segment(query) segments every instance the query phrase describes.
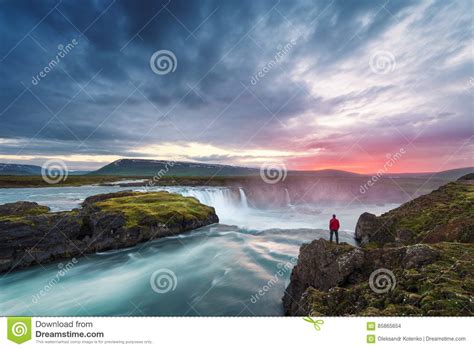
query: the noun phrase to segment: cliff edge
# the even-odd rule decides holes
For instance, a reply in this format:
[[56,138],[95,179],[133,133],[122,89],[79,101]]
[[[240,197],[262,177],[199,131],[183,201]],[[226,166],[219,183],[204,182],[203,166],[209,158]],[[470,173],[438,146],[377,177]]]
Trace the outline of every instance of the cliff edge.
[[296,316],[316,315],[337,316],[357,315],[384,316],[420,315],[447,316],[471,315],[474,310],[474,267],[472,261],[474,256],[474,187],[471,174],[441,187],[431,193],[408,202],[378,217],[369,213],[361,214],[356,227],[355,237],[359,243],[358,248],[347,244],[336,245],[322,239],[301,246],[298,262],[292,272],[290,282],[283,298],[285,314]]

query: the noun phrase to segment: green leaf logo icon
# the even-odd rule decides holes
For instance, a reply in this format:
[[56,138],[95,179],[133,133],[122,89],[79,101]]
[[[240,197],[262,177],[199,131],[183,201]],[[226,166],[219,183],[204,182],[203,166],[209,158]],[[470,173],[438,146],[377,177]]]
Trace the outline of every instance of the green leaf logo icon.
[[315,320],[308,316],[309,317],[304,317],[303,320],[307,322],[312,323],[314,327],[317,331],[321,330],[321,325],[325,324],[324,323],[324,321],[320,319]]
[[31,317],[11,317],[7,319],[7,337],[9,340],[18,344],[24,343],[32,338],[31,321]]

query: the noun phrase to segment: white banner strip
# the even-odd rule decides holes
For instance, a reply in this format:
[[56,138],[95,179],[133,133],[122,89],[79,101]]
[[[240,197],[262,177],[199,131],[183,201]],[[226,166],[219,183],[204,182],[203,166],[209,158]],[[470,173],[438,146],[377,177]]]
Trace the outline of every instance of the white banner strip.
[[62,348],[81,345],[91,348],[101,348],[105,346],[132,345],[139,347],[183,348],[196,346],[206,348],[301,348],[329,346],[333,348],[345,345],[349,348],[374,347],[391,347],[418,348],[422,347],[437,348],[473,348],[473,317],[457,318],[414,318],[392,317],[367,318],[331,317],[327,318],[265,317],[240,318],[234,317],[94,317],[37,317],[29,318],[13,317],[0,319],[1,344],[2,348],[16,347],[20,344],[24,347]]

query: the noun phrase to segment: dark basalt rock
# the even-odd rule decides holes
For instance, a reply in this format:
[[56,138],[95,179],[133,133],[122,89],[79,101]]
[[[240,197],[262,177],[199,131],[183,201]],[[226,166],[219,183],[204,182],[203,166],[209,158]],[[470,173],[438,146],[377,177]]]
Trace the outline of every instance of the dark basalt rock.
[[344,243],[339,245],[332,244],[323,239],[319,239],[307,244],[303,244],[300,249],[299,259],[291,274],[290,283],[285,292],[283,299],[285,313],[290,314],[297,313],[299,306],[298,302],[305,290],[309,287],[313,287],[322,291],[326,291],[333,287],[345,282],[345,281],[354,271],[362,266],[364,262],[364,252],[360,249],[355,249],[349,245]]
[[15,215],[23,215],[31,213],[32,211],[37,212],[45,212],[43,213],[49,212],[49,208],[45,206],[42,206],[34,202],[19,201],[17,202],[0,205],[0,217]]
[[355,232],[355,238],[358,243],[362,246],[370,242],[378,245],[383,246],[384,244],[394,242],[396,239],[396,235],[394,227],[394,222],[390,219],[384,219],[373,214],[366,212],[360,216],[356,225]]
[[[436,261],[440,258],[441,252],[427,245],[418,245],[387,248],[364,249],[351,246],[347,244],[336,245],[321,239],[301,246],[298,262],[291,274],[290,283],[285,292],[283,299],[283,303],[286,315],[295,315],[299,316],[308,315],[310,311],[308,300],[308,290],[319,292],[324,297],[336,297],[333,288],[349,288],[360,283],[368,284],[370,276],[373,272],[381,268],[385,269],[394,270],[402,268],[407,269],[416,269]],[[341,289],[336,293],[341,294]]]
[[[50,213],[49,208],[30,202],[19,202],[11,204],[0,205],[0,272],[5,272],[35,264],[66,258],[79,257],[85,254],[100,251],[130,247],[142,242],[166,236],[174,235],[214,223],[218,222],[218,218],[213,208],[200,204],[197,200],[192,203],[205,209],[206,214],[198,217],[184,215],[170,222],[161,222],[144,211],[142,219],[137,223],[131,223],[123,212],[106,210],[94,204],[110,199],[135,195],[131,192],[120,192],[91,197],[85,200],[82,209],[64,212]],[[194,200],[194,199],[182,197],[182,200]]]

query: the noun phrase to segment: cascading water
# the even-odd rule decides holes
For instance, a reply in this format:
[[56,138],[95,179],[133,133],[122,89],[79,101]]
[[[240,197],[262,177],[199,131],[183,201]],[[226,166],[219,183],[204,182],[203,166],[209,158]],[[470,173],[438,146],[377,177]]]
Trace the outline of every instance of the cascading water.
[[290,207],[292,206],[290,197],[289,192],[287,188],[283,189],[285,190],[285,194],[286,204],[289,208]]
[[[327,238],[327,232],[314,228],[326,228],[331,212],[337,212],[344,230],[352,230],[359,215],[365,210],[379,214],[388,209],[376,206],[326,207],[304,211],[298,206],[263,210],[249,206],[244,188],[239,189],[208,187],[153,187],[153,191],[164,190],[196,198],[203,203],[215,208],[221,222],[182,234],[143,243],[131,248],[104,252],[78,259],[77,264],[62,277],[59,284],[44,291],[45,285],[57,277],[59,264],[55,263],[12,272],[0,277],[0,307],[4,314],[55,316],[67,315],[71,316],[168,315],[180,316],[187,315],[282,315],[281,299],[292,268],[282,269],[278,266],[285,265],[297,257],[300,244],[322,237]],[[76,208],[88,196],[125,190],[119,187],[84,186],[80,187],[63,187],[0,189],[0,203],[30,200],[49,205],[56,211]],[[150,279],[154,272],[161,269],[171,270],[179,281],[175,290],[158,296],[150,286]],[[353,234],[341,231],[339,240],[354,244]],[[252,296],[261,290],[265,290],[264,295],[254,302]],[[268,280],[273,280],[278,275],[278,281],[269,288]],[[144,188],[136,186],[127,189],[140,191]]]
[[243,189],[239,187],[239,194],[235,193],[231,188],[223,188],[203,187],[197,188],[175,187],[167,187],[159,189],[181,194],[184,196],[190,196],[196,198],[202,203],[215,208],[217,214],[221,223],[230,224],[237,224],[245,219],[245,215],[247,214],[248,206],[247,198]]
[[245,192],[243,188],[239,188],[240,200],[242,208],[248,209],[248,201]]

